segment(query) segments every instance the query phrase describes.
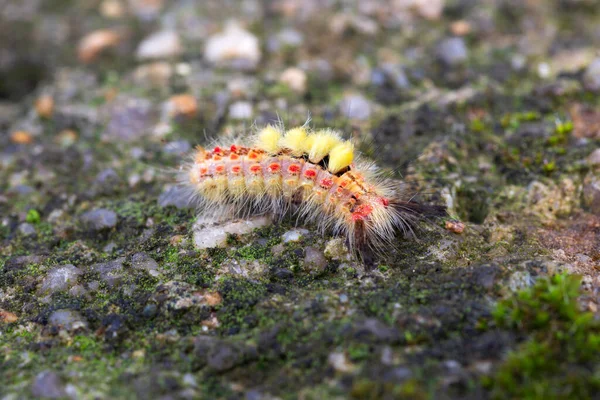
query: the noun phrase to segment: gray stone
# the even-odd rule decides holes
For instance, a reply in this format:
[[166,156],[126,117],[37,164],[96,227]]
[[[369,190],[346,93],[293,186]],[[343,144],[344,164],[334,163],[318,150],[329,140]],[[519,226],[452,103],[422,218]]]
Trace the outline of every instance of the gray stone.
[[23,236],[28,237],[34,236],[36,233],[35,227],[31,224],[27,223],[23,223],[19,225],[17,229],[19,233]]
[[83,273],[80,269],[70,264],[59,266],[50,270],[42,282],[40,288],[40,293],[47,293],[51,294],[60,291],[65,290],[75,285],[79,276]]
[[243,351],[236,346],[225,342],[222,342],[215,346],[208,352],[207,363],[210,368],[218,372],[223,372],[231,369],[242,362],[244,357]]
[[79,312],[72,310],[64,309],[54,311],[49,317],[48,322],[50,325],[63,328],[69,331],[74,331],[80,329],[84,329],[88,327],[88,323]]
[[436,54],[439,60],[445,64],[451,66],[456,66],[462,64],[467,60],[468,56],[468,50],[465,43],[464,39],[458,37],[454,37],[445,39],[439,43],[436,50]]
[[229,117],[232,119],[237,119],[239,120],[244,119],[248,119],[252,118],[253,114],[253,108],[251,103],[246,101],[238,101],[234,103],[229,107]]
[[120,283],[122,279],[122,275],[123,265],[125,258],[121,257],[114,260],[106,262],[100,263],[95,264],[90,267],[90,270],[99,274],[102,281],[106,282],[109,287],[112,287]]
[[223,224],[210,224],[204,221],[198,220],[193,229],[193,238],[196,248],[201,249],[211,248],[226,245],[227,234],[242,235],[247,234],[258,228],[271,224],[271,219],[267,216],[261,216],[246,220],[239,220],[227,222]]
[[587,157],[587,162],[589,166],[594,167],[600,167],[600,148],[599,148],[595,150]]
[[60,378],[56,372],[46,370],[41,372],[35,377],[31,387],[31,392],[33,396],[43,398],[58,398],[65,397],[66,393],[64,385]]
[[371,115],[372,111],[372,107],[370,102],[363,95],[354,93],[345,95],[339,105],[339,112],[345,117],[351,119],[364,120],[368,119]]
[[596,58],[589,64],[585,71],[583,75],[583,81],[584,87],[588,90],[596,92],[600,92],[600,58]]
[[584,205],[588,208],[590,212],[596,215],[600,215],[600,177],[589,174],[584,181],[583,190],[583,195]]
[[97,231],[105,229],[109,229],[115,227],[117,223],[117,216],[115,212],[110,210],[104,209],[96,209],[84,213],[81,217],[81,221],[89,228]]
[[117,174],[111,167],[100,172],[96,177],[93,184],[94,186],[94,190],[96,194],[106,194],[113,193],[121,182],[120,178]]
[[147,254],[142,252],[133,255],[131,259],[131,266],[136,269],[143,270],[147,271],[151,276],[158,276],[159,274],[158,270],[159,266],[158,263]]
[[392,368],[386,371],[383,379],[388,382],[401,383],[413,377],[412,371],[409,368],[404,366],[399,366],[401,367]]
[[389,327],[377,319],[375,318],[369,318],[357,323],[354,328],[355,330],[354,335],[357,339],[369,342],[392,342],[399,339],[399,332],[395,329]]
[[109,111],[109,121],[105,131],[105,135],[108,140],[114,140],[131,141],[139,139],[151,133],[158,116],[154,109],[153,105],[148,99],[132,98],[120,99],[114,102]]
[[371,81],[374,85],[379,86],[383,86],[386,82],[390,82],[395,88],[400,89],[407,89],[411,86],[407,76],[404,70],[401,65],[389,63],[386,63],[377,68],[372,71],[371,77]]
[[12,257],[7,260],[4,265],[4,272],[19,270],[32,264],[39,264],[43,262],[46,258],[45,256],[35,255],[28,255],[24,256],[18,256]]
[[306,247],[305,250],[304,264],[312,270],[319,271],[323,271],[327,265],[327,261],[322,251],[319,250],[313,247]]
[[181,186],[172,186],[161,193],[158,198],[158,204],[162,207],[173,206],[179,209],[185,209],[191,207],[191,203],[192,195],[189,189],[185,187]]

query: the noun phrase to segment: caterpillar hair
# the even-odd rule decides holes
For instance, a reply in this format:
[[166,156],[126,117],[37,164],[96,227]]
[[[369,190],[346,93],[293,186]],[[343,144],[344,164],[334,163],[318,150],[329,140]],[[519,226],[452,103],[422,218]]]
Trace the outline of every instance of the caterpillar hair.
[[181,183],[189,187],[202,216],[223,218],[246,217],[253,214],[271,213],[278,216],[294,213],[299,219],[316,223],[320,231],[332,231],[334,235],[343,235],[352,253],[368,265],[373,264],[375,254],[385,254],[395,244],[397,233],[413,236],[417,223],[423,219],[446,216],[446,207],[416,203],[409,195],[401,182],[383,178],[375,164],[362,159],[350,141],[343,140],[338,132],[329,129],[312,131],[305,126],[284,131],[283,127],[269,125],[254,135],[226,146],[217,145],[210,149],[197,147],[193,159],[181,167]]

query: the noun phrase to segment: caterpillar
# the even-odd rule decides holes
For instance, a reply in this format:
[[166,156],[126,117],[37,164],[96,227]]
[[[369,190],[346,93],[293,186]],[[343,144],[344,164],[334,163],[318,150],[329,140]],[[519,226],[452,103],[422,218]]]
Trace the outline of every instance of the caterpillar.
[[312,131],[306,125],[285,131],[282,126],[268,125],[252,137],[225,146],[217,145],[210,149],[197,146],[191,161],[182,166],[181,181],[191,190],[202,216],[246,217],[252,214],[270,213],[281,216],[291,212],[299,219],[316,224],[321,232],[328,231],[345,237],[347,246],[357,258],[372,266],[376,255],[385,253],[395,242],[397,232],[413,236],[416,223],[425,218],[446,216],[445,206],[419,204],[411,199],[401,183],[383,177],[374,163],[363,160],[351,141],[343,140],[339,132],[328,129]]

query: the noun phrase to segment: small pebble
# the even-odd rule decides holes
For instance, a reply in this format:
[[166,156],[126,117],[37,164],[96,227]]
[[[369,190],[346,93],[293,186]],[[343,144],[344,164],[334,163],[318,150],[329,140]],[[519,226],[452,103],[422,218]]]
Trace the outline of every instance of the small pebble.
[[293,242],[298,242],[302,237],[308,235],[309,231],[305,229],[294,229],[284,233],[282,236],[282,239],[284,243]]
[[204,226],[207,224],[202,221],[198,221],[194,226],[193,238],[196,248],[201,249],[211,248],[221,246],[225,244],[227,239],[227,234],[243,235],[251,232],[255,229],[271,224],[270,218],[266,217],[258,217],[247,220],[229,222],[221,225],[216,225]]
[[168,85],[173,73],[173,68],[170,63],[163,61],[157,61],[151,63],[140,65],[133,72],[133,79],[136,84],[160,88]]
[[372,108],[371,103],[363,95],[359,94],[346,94],[343,98],[338,107],[340,114],[345,117],[350,119],[363,120],[367,120],[371,116]]
[[161,193],[158,198],[158,203],[160,207],[174,206],[179,209],[186,209],[190,207],[190,194],[187,188],[182,187],[178,186],[172,186]]
[[66,396],[66,393],[64,385],[57,373],[53,371],[45,370],[36,375],[31,386],[31,392],[33,396],[40,398],[58,399]]
[[74,331],[80,329],[84,329],[88,327],[88,322],[83,318],[79,312],[72,310],[64,309],[54,311],[49,317],[48,322],[49,324],[54,326],[61,327],[69,331]]
[[136,52],[136,56],[138,60],[156,59],[165,58],[171,58],[179,56],[183,51],[183,47],[179,36],[175,31],[165,30],[153,34],[144,39],[139,45]]
[[49,118],[52,116],[54,109],[54,100],[52,96],[48,95],[42,95],[36,99],[35,106],[36,111],[39,116],[45,118]]
[[176,117],[181,116],[187,118],[193,118],[197,114],[198,110],[198,105],[195,97],[189,94],[181,94],[173,96],[167,101],[166,106],[166,110],[168,114],[172,117]]
[[20,144],[29,144],[33,143],[33,139],[32,135],[28,132],[24,131],[16,131],[12,133],[11,132],[10,138],[13,143]]
[[19,225],[17,229],[20,234],[25,237],[30,237],[35,235],[36,233],[35,227],[32,224],[28,223],[23,223]]
[[252,118],[253,114],[253,109],[251,103],[246,101],[238,101],[230,105],[229,112],[229,116],[231,119],[235,119],[239,120]]
[[323,271],[327,265],[327,261],[322,251],[319,250],[313,247],[306,247],[305,250],[304,264],[312,270]]
[[104,209],[96,209],[84,213],[81,217],[81,221],[87,226],[91,229],[98,231],[105,229],[109,229],[115,227],[117,223],[117,216],[115,212],[110,210]]
[[9,323],[16,322],[18,319],[17,315],[11,312],[0,309],[0,322],[7,323]]
[[209,62],[219,66],[226,66],[242,70],[256,68],[261,58],[261,53],[258,38],[254,35],[240,27],[238,23],[234,22],[229,22],[223,32],[214,35],[208,38],[205,48],[204,55]]
[[587,162],[589,166],[593,167],[597,167],[600,166],[600,148],[599,148],[595,150],[587,157]]
[[440,61],[447,65],[452,66],[456,66],[462,64],[467,60],[468,56],[468,50],[465,43],[464,39],[458,37],[454,37],[445,39],[438,44],[436,51],[437,56]]
[[596,92],[600,92],[600,58],[596,58],[589,64],[585,71],[583,75],[583,81],[584,87],[588,90]]
[[66,264],[54,268],[50,270],[42,281],[40,288],[40,293],[48,293],[50,294],[64,290],[69,288],[76,284],[79,277],[83,272],[78,268],[71,264]]
[[290,67],[283,72],[280,77],[279,81],[287,86],[295,92],[299,94],[305,94],[307,87],[307,78],[306,73],[302,70],[298,68],[294,67]]
[[113,30],[105,29],[91,32],[82,38],[79,43],[77,51],[79,60],[84,63],[90,63],[96,60],[102,52],[109,48],[113,48],[119,44],[122,36]]

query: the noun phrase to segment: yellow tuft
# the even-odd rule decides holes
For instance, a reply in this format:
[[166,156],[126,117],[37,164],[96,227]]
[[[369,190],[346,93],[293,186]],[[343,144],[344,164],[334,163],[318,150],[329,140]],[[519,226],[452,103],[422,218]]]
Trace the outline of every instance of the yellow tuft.
[[334,174],[347,167],[351,164],[354,158],[354,146],[350,141],[345,141],[340,143],[333,147],[329,153],[328,170]]
[[302,153],[306,154],[310,153],[310,151],[314,143],[315,139],[315,135],[313,134],[309,134],[306,138],[304,142],[302,144]]
[[281,134],[275,127],[269,125],[260,131],[258,135],[257,142],[257,147],[271,154],[279,153],[278,152],[280,148],[278,144]]
[[314,136],[312,145],[308,153],[310,161],[314,163],[320,162],[324,157],[328,155],[332,148],[333,148],[341,142],[339,135],[333,131],[325,130],[326,131],[321,131],[311,136]]
[[307,137],[307,131],[302,127],[298,127],[290,130],[279,140],[279,147],[290,149],[292,151],[292,155],[297,156],[301,156],[304,152],[304,148]]

